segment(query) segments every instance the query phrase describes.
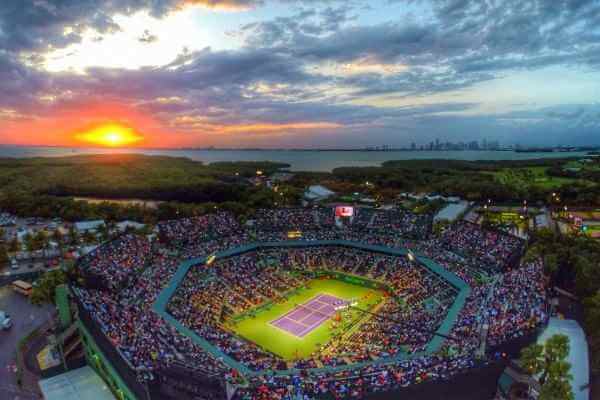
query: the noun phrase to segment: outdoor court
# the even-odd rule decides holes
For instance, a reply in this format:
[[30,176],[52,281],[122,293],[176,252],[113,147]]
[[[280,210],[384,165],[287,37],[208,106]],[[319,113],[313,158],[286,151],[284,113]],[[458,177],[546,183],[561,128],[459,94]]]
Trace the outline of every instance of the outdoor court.
[[291,311],[279,318],[271,322],[272,325],[281,329],[295,336],[302,338],[333,316],[336,312],[336,307],[348,304],[348,302],[335,296],[324,294],[320,294],[306,303],[298,306]]
[[[369,310],[382,300],[383,293],[377,290],[332,279],[316,279],[309,282],[307,287],[300,289],[287,297],[285,301],[273,304],[266,308],[258,310],[254,316],[245,317],[240,321],[230,325],[230,329],[237,335],[256,344],[267,351],[276,354],[285,360],[289,360],[305,358],[330,341],[332,335],[333,317],[336,312],[335,307],[356,299],[358,308]],[[349,319],[354,319],[362,316],[357,311],[350,311]]]

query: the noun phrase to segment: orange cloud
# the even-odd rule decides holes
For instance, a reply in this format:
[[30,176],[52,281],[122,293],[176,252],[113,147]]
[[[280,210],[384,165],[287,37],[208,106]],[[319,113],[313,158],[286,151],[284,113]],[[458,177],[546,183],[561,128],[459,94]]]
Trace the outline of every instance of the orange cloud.
[[225,133],[266,133],[279,132],[291,130],[301,130],[324,129],[334,129],[339,128],[342,126],[336,123],[322,122],[301,122],[297,123],[287,123],[283,124],[263,123],[227,126],[222,127],[221,131]]
[[258,4],[260,4],[260,1],[246,0],[183,0],[181,4],[183,6],[200,6],[211,9],[223,11],[245,11],[254,8]]
[[259,134],[279,133],[288,131],[299,130],[337,129],[343,126],[341,124],[328,122],[304,122],[282,123],[256,123],[229,125],[211,123],[205,116],[181,116],[174,119],[172,123],[176,127],[184,129],[201,130],[213,133],[236,134],[242,133]]

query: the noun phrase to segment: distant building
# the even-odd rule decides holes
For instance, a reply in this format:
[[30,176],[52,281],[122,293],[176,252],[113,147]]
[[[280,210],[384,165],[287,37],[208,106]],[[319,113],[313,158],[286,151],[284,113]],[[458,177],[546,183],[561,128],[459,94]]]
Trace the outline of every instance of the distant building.
[[270,178],[271,181],[276,182],[284,182],[288,181],[294,177],[294,173],[284,172],[275,172]]
[[96,233],[101,226],[106,224],[104,220],[91,220],[89,221],[84,221],[76,222],[74,225],[76,230],[80,233],[89,232]]
[[86,246],[82,246],[78,248],[77,252],[79,257],[82,257],[92,252],[97,248],[98,248],[98,245],[90,245]]
[[5,226],[14,226],[16,223],[16,217],[10,214],[6,213],[1,213],[0,216],[0,226],[4,227]]
[[309,201],[315,202],[322,201],[336,194],[327,188],[321,185],[313,185],[308,187],[304,193],[304,198]]
[[469,203],[466,201],[455,203],[449,203],[434,216],[434,222],[439,222],[443,221],[452,222],[456,221],[462,214],[464,214],[469,207]]
[[535,225],[537,229],[548,228],[550,228],[550,221],[547,214],[543,213],[544,214],[539,214],[535,216]]
[[120,232],[124,232],[128,229],[132,229],[137,230],[145,228],[145,224],[140,223],[133,221],[125,220],[127,221],[122,221],[116,224],[116,229]]

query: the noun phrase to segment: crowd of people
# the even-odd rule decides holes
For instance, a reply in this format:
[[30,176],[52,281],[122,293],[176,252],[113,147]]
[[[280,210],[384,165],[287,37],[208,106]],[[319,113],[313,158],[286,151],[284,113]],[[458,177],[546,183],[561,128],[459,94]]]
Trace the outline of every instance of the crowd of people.
[[84,273],[97,278],[97,282],[104,286],[114,289],[122,287],[127,284],[129,280],[138,276],[145,267],[150,257],[151,251],[151,243],[146,237],[142,237],[137,235],[130,234],[121,237],[119,240],[112,241],[96,249],[82,260],[80,264]]
[[157,227],[162,241],[174,245],[183,247],[213,238],[218,238],[231,235],[240,230],[240,226],[237,220],[231,213],[222,212],[211,214],[207,214],[200,216],[160,222]]
[[543,264],[539,261],[523,264],[523,265],[503,275],[499,284],[495,286],[490,301],[486,307],[485,312],[489,319],[489,326],[488,341],[492,347],[501,343],[530,333],[532,329],[547,321],[549,316],[547,306],[546,280],[543,274]]
[[410,237],[422,239],[428,236],[431,223],[431,216],[426,214],[417,214],[399,209],[388,209],[374,212],[371,218],[364,227],[370,229],[388,231],[392,231],[405,237]]
[[488,265],[498,270],[514,257],[519,251],[523,244],[522,240],[514,236],[498,231],[481,229],[479,225],[463,221],[454,224],[444,231],[440,240],[448,249],[461,254],[467,253],[471,257],[475,258],[484,265]]
[[[547,293],[540,261],[511,265],[507,273],[504,263],[519,252],[522,242],[513,237],[461,222],[450,226],[440,235],[430,235],[431,227],[410,228],[411,224],[427,224],[426,219],[401,211],[396,214],[371,210],[359,213],[352,224],[336,224],[332,208],[260,210],[249,225],[239,224],[231,214],[221,213],[159,223],[157,240],[128,234],[102,246],[82,260],[79,266],[83,272],[103,281],[103,285],[83,285],[73,288],[79,302],[132,369],[151,375],[173,363],[187,364],[206,376],[226,380],[235,386],[243,380],[246,384],[239,386],[234,398],[241,400],[312,398],[327,394],[337,397],[361,398],[368,393],[384,391],[434,379],[443,379],[474,366],[474,354],[484,339],[495,346],[531,332],[547,321]],[[222,323],[232,316],[251,310],[265,302],[285,297],[285,292],[305,285],[311,274],[319,270],[329,270],[362,276],[381,283],[388,293],[376,312],[388,318],[371,318],[346,341],[335,341],[308,359],[296,361],[294,366],[301,371],[274,376],[271,370],[287,370],[290,366],[276,356],[229,333]],[[469,293],[454,321],[449,336],[438,351],[428,355],[426,349],[457,297],[459,290],[417,262],[381,252],[337,245],[298,247],[276,247],[256,250],[232,257],[220,258],[210,265],[194,265],[167,304],[167,311],[185,326],[191,329],[221,352],[244,364],[255,373],[246,377],[220,357],[210,354],[154,312],[152,306],[184,260],[199,258],[256,241],[286,241],[290,230],[301,230],[303,235],[294,241],[341,240],[394,248],[409,248],[419,255],[427,257],[468,284]],[[315,369],[319,365],[329,367],[356,363],[357,367],[339,370]],[[495,266],[496,279],[481,267],[482,260]],[[487,335],[482,335],[481,326],[485,321],[489,327]]]
[[227,317],[243,312],[265,302],[281,299],[285,293],[305,285],[308,278],[306,271],[333,271],[363,276],[381,283],[389,292],[380,312],[390,318],[372,320],[366,327],[342,342],[336,342],[334,350],[330,346],[312,357],[324,365],[338,365],[396,355],[402,345],[405,351],[412,353],[423,350],[446,315],[446,310],[453,301],[457,292],[454,288],[419,264],[409,262],[407,258],[342,246],[315,246],[296,249],[280,247],[246,253],[216,261],[208,267],[199,266],[191,269],[169,303],[168,311],[174,316],[225,353],[255,369],[276,369],[286,365],[249,342],[240,342],[231,334],[220,327]]

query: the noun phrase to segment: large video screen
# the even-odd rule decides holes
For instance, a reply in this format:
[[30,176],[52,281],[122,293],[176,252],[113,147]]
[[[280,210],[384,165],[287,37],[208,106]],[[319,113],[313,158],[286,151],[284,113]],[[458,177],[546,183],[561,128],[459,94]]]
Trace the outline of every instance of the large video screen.
[[352,217],[354,214],[354,208],[349,206],[337,206],[335,210],[335,215],[338,217]]

